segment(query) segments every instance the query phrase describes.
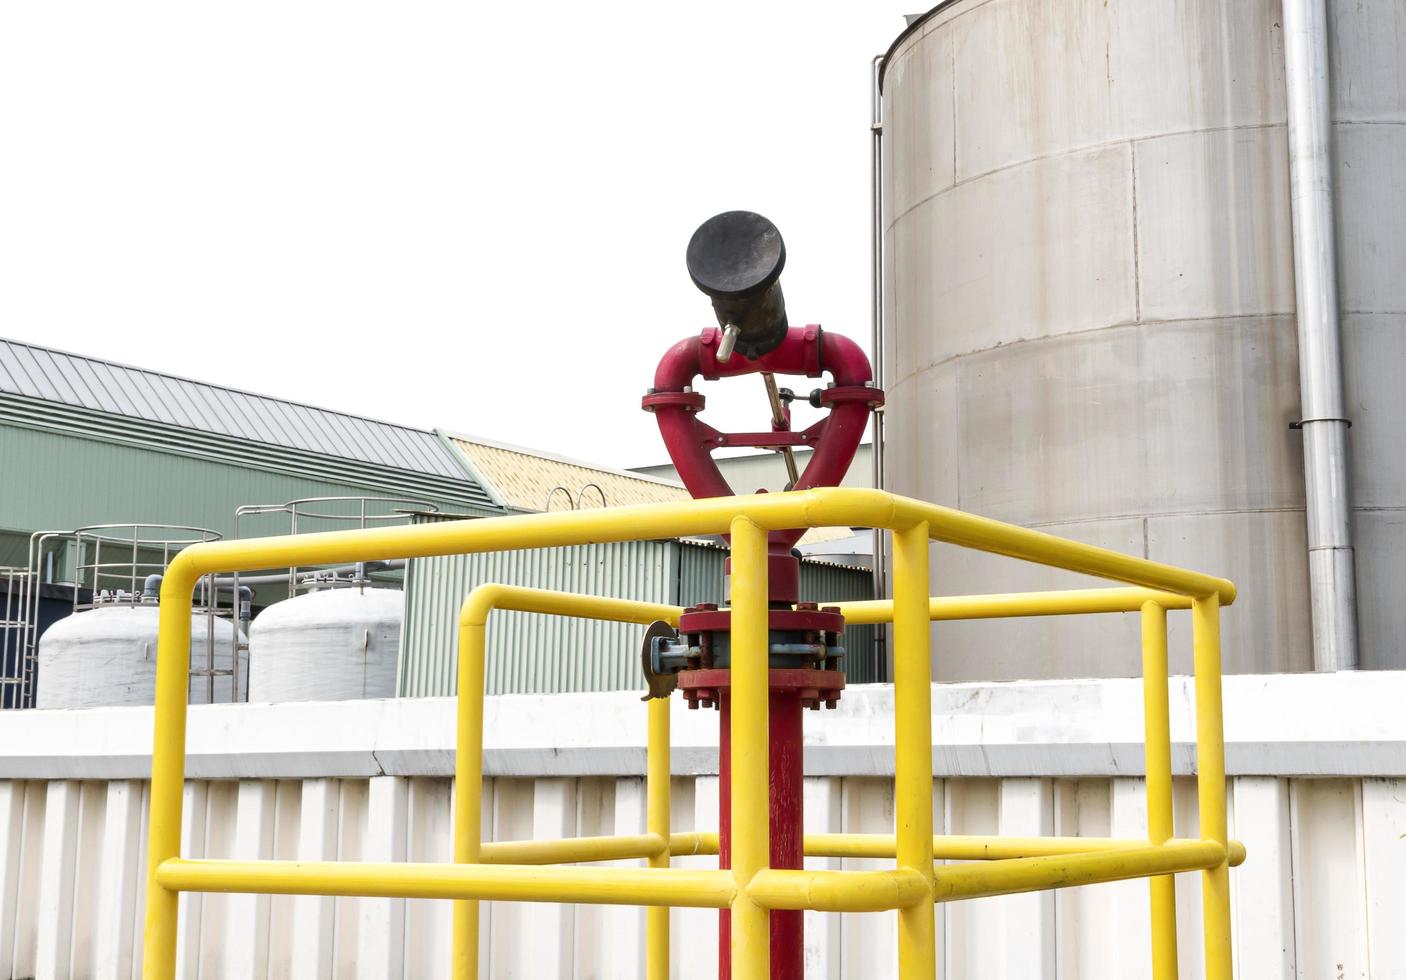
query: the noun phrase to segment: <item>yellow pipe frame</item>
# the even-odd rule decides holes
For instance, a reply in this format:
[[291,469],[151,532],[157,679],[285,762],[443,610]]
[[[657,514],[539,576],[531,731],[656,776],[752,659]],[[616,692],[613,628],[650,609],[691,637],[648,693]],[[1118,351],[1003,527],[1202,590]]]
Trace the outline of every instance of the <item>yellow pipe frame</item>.
[[[1228,840],[1227,803],[1223,737],[1222,684],[1219,616],[1221,604],[1211,597],[1197,597],[1192,608],[1193,646],[1193,666],[1195,686],[1197,738],[1197,772],[1200,833],[1205,840],[1217,842],[1224,848]],[[1205,975],[1208,980],[1233,980],[1228,862],[1223,859],[1202,871],[1203,935],[1205,954]]]
[[769,812],[769,737],[767,547],[766,531],[746,517],[737,517],[731,524],[732,574],[730,731],[731,803],[731,870],[738,893],[731,906],[731,976],[740,980],[764,980],[770,976],[770,910],[747,892],[754,876],[769,866],[769,820],[761,818]]
[[480,845],[478,862],[461,862],[466,863],[534,865],[569,864],[634,859],[651,859],[663,855],[675,853],[672,842],[654,834],[645,834],[541,840],[527,840],[496,842],[485,842]]
[[[1142,666],[1144,696],[1146,793],[1148,820],[1148,842],[1154,845],[1164,844],[1174,836],[1169,708],[1166,609],[1159,601],[1149,600],[1141,608]],[[1178,980],[1178,967],[1174,877],[1166,875],[1149,879],[1153,980]]]
[[[920,876],[930,892],[934,881],[932,782],[931,686],[932,682],[929,597],[929,524],[922,522],[893,535],[894,603],[893,643],[894,653],[895,794],[896,860],[899,870]],[[932,980],[936,972],[935,921],[932,909],[925,903],[898,909],[898,952],[899,980]]]
[[161,888],[174,891],[235,892],[299,895],[517,901],[724,908],[735,901],[735,885],[728,872],[683,869],[595,868],[517,865],[207,860],[169,859],[159,867],[156,880]]
[[[489,583],[476,588],[462,603],[459,618],[458,723],[455,784],[454,859],[457,864],[512,862],[531,865],[646,858],[651,868],[668,868],[671,848],[669,842],[669,787],[670,769],[669,701],[651,698],[648,708],[646,836],[482,844],[482,772],[487,621],[494,609],[643,624],[661,620],[677,627],[682,609],[668,605]],[[455,902],[451,927],[451,976],[456,980],[471,980],[478,976],[479,901],[466,898]],[[667,980],[669,955],[668,907],[650,907],[646,914],[646,959],[648,980]]]
[[937,901],[976,898],[1112,881],[1224,866],[1227,850],[1216,841],[1194,840],[1172,842],[1081,854],[1067,854],[945,866],[938,869],[933,892]]
[[[960,835],[936,835],[933,839],[934,860],[984,861],[1112,851],[1144,846],[1145,842],[1133,839],[1090,837],[1027,837]],[[804,854],[808,857],[893,859],[897,855],[894,835],[862,834],[807,834],[804,838]],[[1233,868],[1243,863],[1246,855],[1243,843],[1232,840],[1229,844],[1229,863]],[[705,853],[716,853],[716,840],[712,850]]]
[[[486,864],[555,864],[650,858],[659,855],[666,844],[654,834],[485,843],[481,844],[480,861]],[[1024,837],[965,835],[934,835],[933,842],[935,861],[983,861],[1108,851],[1144,846],[1145,841],[1127,838],[1080,837]],[[803,846],[805,857],[883,859],[896,857],[896,836],[879,834],[805,834]],[[671,834],[666,845],[671,856],[709,856],[719,854],[719,835],[715,832],[687,832]],[[1243,843],[1231,839],[1228,850],[1230,867],[1242,865],[1246,855]]]
[[931,919],[932,887],[928,877],[909,869],[863,872],[764,869],[754,874],[747,889],[748,897],[768,909],[812,910],[834,912],[875,912],[916,907],[925,909]]
[[[1092,589],[927,598],[930,621],[956,621],[1088,614],[1140,612],[1149,601],[1167,609],[1191,609],[1192,598],[1145,588],[1103,588]],[[894,600],[864,600],[826,604],[839,607],[849,626],[894,622]]]
[[[671,807],[670,790],[670,713],[671,699],[654,698],[648,702],[646,778],[646,828],[649,836],[659,843],[657,849],[647,856],[648,867],[654,869],[669,869],[671,855],[670,838]],[[668,980],[670,972],[670,915],[668,906],[649,906],[646,911],[646,980]]]
[[[1245,848],[1227,835],[1218,615],[1236,596],[1231,582],[874,490],[832,489],[199,544],[182,551],[166,570],[161,595],[149,830],[143,972],[145,980],[175,980],[178,896],[184,891],[434,898],[454,901],[452,975],[458,980],[478,975],[478,904],[481,900],[610,903],[647,906],[646,964],[649,980],[665,980],[669,967],[669,907],[729,908],[732,925],[731,973],[736,980],[766,980],[769,973],[769,910],[897,911],[901,980],[928,980],[936,974],[933,902],[1145,877],[1152,888],[1153,978],[1176,976],[1171,874],[1202,872],[1206,977],[1231,979],[1228,868],[1244,861]],[[460,613],[453,864],[192,860],[180,856],[191,598],[198,578],[213,573],[725,533],[732,535],[732,746],[733,868],[715,871],[670,869],[670,855],[717,854],[716,833],[670,833],[669,700],[649,703],[646,833],[612,838],[482,842],[484,661],[488,614],[500,608],[625,622],[678,621],[678,607],[497,585],[480,586],[466,599]],[[1118,612],[1142,615],[1149,840],[933,836],[930,622]],[[849,624],[894,623],[896,828],[893,835],[806,835],[806,855],[894,859],[888,871],[793,871],[768,868],[767,649],[767,531],[818,526],[865,526],[894,533],[894,600],[840,603]],[[1192,609],[1201,841],[1176,839],[1172,827],[1166,611]],[[1121,587],[991,596],[930,597],[929,545],[935,540],[1112,580]],[[580,862],[644,859],[649,867],[574,867]]]

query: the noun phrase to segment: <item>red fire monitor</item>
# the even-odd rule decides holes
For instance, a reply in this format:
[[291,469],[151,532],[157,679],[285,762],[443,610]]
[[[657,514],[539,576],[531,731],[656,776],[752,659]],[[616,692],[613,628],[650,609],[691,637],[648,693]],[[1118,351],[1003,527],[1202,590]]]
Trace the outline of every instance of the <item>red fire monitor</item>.
[[[850,466],[872,411],[883,403],[883,391],[873,386],[869,359],[852,340],[814,325],[789,327],[778,277],[785,263],[785,246],[774,224],[753,212],[733,211],[710,218],[694,233],[686,257],[693,282],[711,298],[719,324],[672,346],[661,360],[642,406],[654,414],[674,466],[695,499],[732,495],[711,453],[725,447],[771,448],[786,458],[790,491],[838,485]],[[843,689],[843,618],[837,609],[799,602],[799,554],[794,550],[803,530],[769,533],[770,797],[770,866],[795,869],[803,867],[802,710],[835,706]],[[642,656],[651,696],[665,696],[679,689],[689,705],[720,711],[720,867],[730,867],[730,609],[709,602],[686,610],[676,632],[652,627]],[[724,434],[701,420],[705,400],[698,382],[751,374],[763,377],[772,411],[768,430]],[[774,980],[803,980],[804,950],[802,911],[771,912],[771,975]],[[796,394],[776,384],[776,376],[818,379],[828,374],[831,382],[810,392],[808,403],[829,412],[822,420],[801,431],[792,430],[790,406]],[[720,913],[719,977],[730,977],[729,913]],[[812,450],[803,472],[795,467],[795,448]]]

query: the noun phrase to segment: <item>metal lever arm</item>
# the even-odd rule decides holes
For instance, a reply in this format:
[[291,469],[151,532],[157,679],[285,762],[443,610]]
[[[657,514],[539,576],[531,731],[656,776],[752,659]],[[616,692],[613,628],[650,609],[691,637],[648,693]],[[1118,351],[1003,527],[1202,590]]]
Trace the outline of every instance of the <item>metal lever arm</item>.
[[[765,385],[772,414],[772,427],[774,431],[789,431],[791,424],[789,406],[784,403],[773,374],[762,371],[762,377]],[[788,474],[787,490],[793,489],[799,480],[798,472],[793,449],[789,446],[783,446],[780,451],[785,462]]]

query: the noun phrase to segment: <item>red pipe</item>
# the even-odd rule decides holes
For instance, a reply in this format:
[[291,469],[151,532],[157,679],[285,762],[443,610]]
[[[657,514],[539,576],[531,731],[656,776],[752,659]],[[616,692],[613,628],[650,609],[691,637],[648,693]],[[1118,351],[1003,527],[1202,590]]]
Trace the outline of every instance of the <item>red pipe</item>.
[[[770,867],[782,869],[803,869],[803,794],[802,707],[797,689],[770,691],[769,752]],[[771,915],[770,946],[770,980],[804,980],[804,953],[803,912],[796,910],[772,910]],[[730,792],[730,691],[720,691],[720,804],[719,867],[730,868],[731,803]],[[730,911],[722,908],[719,921],[718,980],[730,980]]]
[[[693,386],[700,376],[708,380],[766,372],[774,374],[813,377],[829,372],[838,387],[865,386],[873,379],[868,358],[854,342],[840,334],[825,333],[816,325],[790,329],[781,346],[754,361],[738,356],[719,363],[714,355],[722,333],[716,328],[705,329],[699,336],[680,341],[668,350],[656,369],[654,393],[680,393]],[[733,493],[711,456],[708,431],[693,407],[679,404],[651,405],[667,449],[683,483],[695,498],[722,497]],[[831,404],[828,418],[807,465],[794,489],[839,485],[861,441],[871,408],[868,401],[846,400]],[[804,531],[786,531],[771,533],[772,552],[787,555]],[[874,400],[882,400],[882,393],[874,388]]]
[[[708,380],[759,373],[817,378],[828,371],[835,385],[822,391],[818,402],[830,410],[825,420],[811,428],[813,452],[794,489],[839,485],[860,443],[871,410],[883,401],[883,392],[869,386],[873,375],[867,357],[853,341],[813,326],[790,329],[779,347],[754,361],[738,355],[721,364],[715,359],[722,332],[713,327],[670,348],[657,367],[653,390],[644,398],[644,406],[656,415],[661,434],[682,481],[695,498],[728,496],[733,493],[710,454],[723,436],[697,418],[706,401],[693,388],[700,377]],[[770,868],[801,869],[803,865],[802,701],[796,686],[771,688],[769,702],[769,775],[768,814],[756,814],[753,819],[770,819]],[[804,980],[803,912],[790,910],[771,911],[770,980]],[[804,531],[794,530],[769,533],[768,592],[772,605],[788,608],[798,599],[799,563],[790,552]],[[720,711],[720,868],[730,868],[731,842],[730,692],[723,686],[717,694]],[[719,922],[719,978],[731,980],[730,912],[722,909]]]

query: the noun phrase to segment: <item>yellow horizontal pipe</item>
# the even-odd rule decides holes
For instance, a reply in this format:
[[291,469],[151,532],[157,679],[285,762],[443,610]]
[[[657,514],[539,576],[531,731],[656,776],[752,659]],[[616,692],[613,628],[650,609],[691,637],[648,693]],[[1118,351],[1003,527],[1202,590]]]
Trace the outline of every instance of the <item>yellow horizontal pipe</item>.
[[[1094,837],[1011,837],[956,835],[936,835],[934,839],[934,858],[940,860],[974,861],[996,860],[1121,850],[1147,846],[1147,840]],[[893,835],[867,834],[806,834],[804,840],[804,853],[808,857],[855,858],[893,858],[895,854],[895,839]],[[1243,843],[1231,840],[1229,850],[1230,864],[1235,867],[1244,862],[1245,850]]]
[[[934,858],[940,860],[1001,860],[1017,858],[1096,852],[1146,846],[1146,840],[1090,837],[1031,837],[1027,838],[963,835],[936,835],[934,839]],[[803,847],[806,857],[891,859],[895,857],[895,839],[893,835],[865,834],[805,834]],[[670,846],[672,855],[716,855],[719,851],[718,833],[692,832],[671,835]],[[1243,843],[1233,840],[1229,842],[1229,865],[1236,868],[1244,862],[1247,853]]]
[[[1145,603],[1154,602],[1168,609],[1190,609],[1192,603],[1189,597],[1147,588],[1109,588],[943,597],[932,597],[929,601],[929,614],[932,621],[971,620],[1089,614],[1139,612]],[[849,625],[888,623],[893,621],[893,600],[864,600],[826,604],[839,606]]]
[[876,912],[910,907],[931,900],[929,886],[924,876],[910,869],[865,872],[851,871],[812,871],[768,869],[756,872],[746,889],[748,896],[759,905],[771,909],[813,910],[832,912]]
[[926,522],[932,539],[1143,587],[1194,596],[1218,595],[1224,605],[1234,600],[1235,586],[1225,579],[1174,567],[869,488],[822,488],[803,491],[716,498],[581,511],[535,514],[201,543],[185,548],[169,565],[163,587],[164,598],[192,590],[201,574],[309,565],[564,546],[602,542],[727,533],[734,518],[743,516],[764,530],[833,526],[875,527],[903,532]]
[[643,834],[639,835],[605,836],[560,839],[487,842],[480,845],[479,863],[486,864],[544,865],[582,863],[652,857],[662,853],[670,846],[657,835]]
[[718,855],[720,847],[719,836],[716,832],[684,832],[671,834],[669,840],[669,851],[672,856],[695,856]]
[[1203,869],[1221,864],[1226,859],[1226,851],[1218,842],[1177,840],[1161,844],[1086,853],[1023,858],[1000,861],[938,866],[935,874],[934,899],[939,902],[1067,887]]
[[[1143,587],[1199,597],[1218,596],[1220,604],[1229,605],[1235,599],[1235,586],[1229,580],[1158,563],[921,501],[896,496],[892,498],[893,520],[885,525],[853,525],[849,526],[885,526],[898,532],[927,522],[930,539]],[[826,516],[827,502],[818,502],[808,510],[812,516]],[[823,526],[841,526],[845,521],[826,521]],[[840,500],[828,505],[841,510]]]
[[676,626],[683,609],[672,605],[600,596],[569,593],[543,589],[490,583],[478,586],[467,597],[460,610],[460,626],[485,625],[492,610],[521,611],[576,618],[643,624],[661,620]]
[[156,873],[158,884],[170,891],[481,900],[715,908],[728,908],[736,892],[730,871],[633,868],[596,868],[408,863],[197,860],[174,858],[161,863]]

